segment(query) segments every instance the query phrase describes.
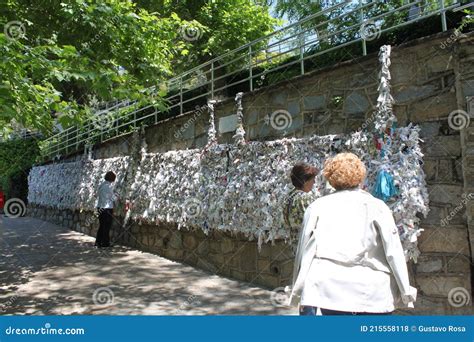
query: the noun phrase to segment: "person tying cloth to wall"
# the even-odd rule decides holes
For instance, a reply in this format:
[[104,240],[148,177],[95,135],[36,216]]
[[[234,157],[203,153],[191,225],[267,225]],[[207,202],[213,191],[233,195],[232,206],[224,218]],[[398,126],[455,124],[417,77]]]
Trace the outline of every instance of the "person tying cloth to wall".
[[98,198],[96,207],[97,207],[99,218],[99,227],[97,234],[95,245],[99,248],[106,247],[111,247],[109,234],[113,219],[113,213],[114,203],[118,200],[118,196],[114,192],[114,187],[113,183],[115,182],[116,176],[114,172],[110,171],[105,174],[104,181],[100,185],[98,191]]
[[397,227],[389,207],[383,202],[360,188],[366,174],[366,168],[360,159],[352,153],[341,153],[325,162],[323,175],[336,191],[313,202],[305,212],[302,230],[296,253],[292,289],[288,304],[301,303],[300,315],[315,315],[318,307],[323,315],[338,315],[389,314],[399,307],[413,307],[413,303],[416,299],[417,289],[410,286],[407,267]]

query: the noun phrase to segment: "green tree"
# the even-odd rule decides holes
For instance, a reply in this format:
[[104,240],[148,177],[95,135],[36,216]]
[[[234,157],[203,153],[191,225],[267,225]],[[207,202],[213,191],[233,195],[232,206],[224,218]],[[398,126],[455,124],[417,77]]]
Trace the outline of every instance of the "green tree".
[[[183,1],[179,2],[163,1],[77,0],[1,0],[0,29],[0,56],[0,127],[5,133],[16,124],[25,127],[38,129],[47,134],[52,133],[55,118],[65,127],[77,123],[89,117],[97,104],[112,100],[128,99],[161,105],[163,92],[150,94],[146,90],[181,71],[216,55],[221,54],[271,31],[276,21],[269,16],[267,7],[256,4],[250,0]],[[189,38],[189,32],[198,32],[200,39]]]

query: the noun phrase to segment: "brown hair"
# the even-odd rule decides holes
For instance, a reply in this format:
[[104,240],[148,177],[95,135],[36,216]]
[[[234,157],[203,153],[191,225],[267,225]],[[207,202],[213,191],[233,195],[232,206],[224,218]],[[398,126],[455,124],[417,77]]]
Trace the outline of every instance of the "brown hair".
[[328,180],[332,187],[338,190],[348,189],[356,187],[363,181],[366,175],[366,168],[362,161],[353,153],[339,153],[334,157],[326,160],[323,172],[324,177]]
[[104,179],[107,181],[112,182],[114,182],[116,178],[116,176],[114,172],[110,171],[108,171],[105,175]]
[[291,171],[290,177],[291,177],[292,184],[298,189],[302,189],[305,182],[306,182],[317,175],[318,171],[315,167],[305,163],[300,162],[302,163],[299,163],[295,164]]

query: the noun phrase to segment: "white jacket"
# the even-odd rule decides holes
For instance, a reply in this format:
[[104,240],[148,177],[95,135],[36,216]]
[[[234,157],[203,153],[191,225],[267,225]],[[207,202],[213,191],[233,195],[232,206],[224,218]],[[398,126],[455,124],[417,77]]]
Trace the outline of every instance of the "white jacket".
[[[299,302],[302,293],[313,301],[326,303],[345,302],[345,308],[322,306],[324,308],[344,311],[385,312],[398,307],[413,307],[413,303],[416,299],[416,289],[410,286],[407,267],[397,228],[390,210],[384,202],[359,189],[339,191],[317,199],[306,209],[295,260],[292,291],[290,297],[290,305]],[[374,292],[374,281],[377,281],[378,294],[371,297],[369,292]],[[364,297],[372,303],[363,304],[354,297]],[[364,278],[354,279],[354,274],[358,274]],[[380,292],[385,297],[392,297],[380,300]],[[314,296],[309,292],[320,292]],[[317,274],[308,274],[312,270]]]
[[103,181],[100,185],[98,189],[98,197],[96,207],[99,208],[103,208],[110,209],[114,208],[114,203],[117,199],[117,197],[114,192],[114,186],[112,182],[107,181]]

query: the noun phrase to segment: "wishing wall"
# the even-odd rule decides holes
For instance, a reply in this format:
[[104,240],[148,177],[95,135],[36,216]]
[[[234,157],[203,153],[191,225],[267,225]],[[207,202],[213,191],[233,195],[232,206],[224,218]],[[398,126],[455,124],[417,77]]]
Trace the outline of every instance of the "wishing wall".
[[[419,144],[419,128],[415,126],[397,127],[391,108],[392,102],[389,83],[390,47],[386,46],[381,49],[379,58],[382,65],[377,110],[372,119],[373,129],[369,131],[365,128],[348,135],[331,135],[297,139],[293,138],[264,142],[246,142],[242,125],[241,94],[236,97],[239,121],[234,144],[217,144],[215,137],[213,103],[208,106],[210,118],[208,145],[203,149],[178,150],[161,153],[147,153],[145,144],[137,139],[132,156],[94,160],[88,158],[70,163],[54,164],[34,167],[29,174],[29,194],[28,199],[31,204],[54,208],[84,211],[94,211],[98,187],[106,171],[113,170],[117,175],[116,190],[120,198],[119,211],[126,212],[125,219],[147,224],[174,223],[180,228],[189,227],[201,229],[207,234],[213,230],[241,233],[251,240],[257,239],[259,245],[279,239],[286,239],[288,235],[283,226],[283,203],[291,187],[288,175],[291,168],[296,162],[303,161],[315,165],[320,171],[325,160],[338,152],[350,151],[358,155],[364,162],[368,170],[364,188],[386,202],[393,212],[407,257],[415,260],[419,254],[416,243],[420,231],[418,214],[426,215],[428,208],[428,198],[422,164],[422,155]],[[313,190],[315,198],[334,191],[325,182],[320,172]]]

